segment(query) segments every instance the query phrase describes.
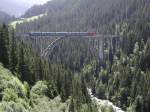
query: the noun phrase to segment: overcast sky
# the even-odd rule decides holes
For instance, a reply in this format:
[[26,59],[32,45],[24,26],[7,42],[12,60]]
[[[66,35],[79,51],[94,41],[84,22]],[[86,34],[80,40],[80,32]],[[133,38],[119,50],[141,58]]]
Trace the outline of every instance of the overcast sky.
[[37,5],[42,4],[43,4],[47,2],[47,1],[51,1],[49,0],[0,0],[1,4],[0,2],[0,10],[12,15],[19,16],[24,13],[27,9],[36,4],[39,4]]
[[[38,4],[43,4],[47,2],[48,1],[50,0],[15,0],[14,1],[27,4],[31,6],[31,5]],[[13,1],[13,0],[12,0],[12,1]]]

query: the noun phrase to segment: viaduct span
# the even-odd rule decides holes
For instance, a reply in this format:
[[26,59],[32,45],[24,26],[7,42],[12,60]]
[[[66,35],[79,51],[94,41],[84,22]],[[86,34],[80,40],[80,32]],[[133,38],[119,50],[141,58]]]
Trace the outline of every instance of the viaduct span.
[[118,35],[104,35],[98,34],[94,32],[31,32],[27,34],[29,35],[28,36],[35,39],[39,38],[50,37],[57,37],[54,41],[49,44],[46,49],[42,50],[41,55],[43,57],[47,57],[50,51],[51,52],[56,45],[57,47],[57,43],[61,40],[67,38],[83,38],[87,39],[91,38],[93,39],[97,39],[101,40],[99,42],[99,56],[100,60],[103,60],[104,58],[104,47],[107,42],[108,48],[111,51],[112,55],[115,53],[116,49],[120,48],[122,41],[122,37]]

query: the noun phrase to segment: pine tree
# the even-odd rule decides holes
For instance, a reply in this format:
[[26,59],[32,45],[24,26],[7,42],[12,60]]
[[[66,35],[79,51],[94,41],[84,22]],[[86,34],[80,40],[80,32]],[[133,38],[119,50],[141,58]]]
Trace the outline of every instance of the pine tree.
[[144,59],[146,67],[150,68],[148,67],[150,67],[150,62],[149,64],[150,60],[150,40],[149,38],[146,44],[144,56],[145,58],[145,61]]
[[4,23],[3,25],[0,32],[0,50],[1,48],[0,53],[0,60],[4,65],[5,67],[9,67],[9,39],[8,28]]
[[75,112],[75,109],[74,102],[73,98],[71,98],[71,102],[69,106],[69,112]]
[[16,72],[17,62],[18,64],[17,59],[18,61],[17,56],[17,49],[16,42],[14,34],[14,28],[12,31],[11,40],[11,44],[10,49],[11,47],[10,56],[10,68],[13,73]]
[[41,59],[39,59],[39,72],[38,70],[39,74],[39,79],[42,80],[44,79],[44,75],[43,77],[44,73],[43,75],[42,63]]
[[2,28],[0,28],[0,61],[2,61],[3,50],[2,50],[4,42],[3,43],[3,39],[2,35],[3,37],[2,32]]
[[19,52],[18,66],[18,71],[20,74],[21,75],[20,78],[23,79],[24,69],[25,62],[24,61],[24,52],[22,47],[20,47]]
[[18,67],[18,71],[21,76],[20,77],[22,81],[26,81],[30,84],[34,83],[33,82],[33,80],[30,74],[30,72],[28,66],[25,61],[25,53],[22,45],[24,44],[22,43],[21,42],[19,53]]

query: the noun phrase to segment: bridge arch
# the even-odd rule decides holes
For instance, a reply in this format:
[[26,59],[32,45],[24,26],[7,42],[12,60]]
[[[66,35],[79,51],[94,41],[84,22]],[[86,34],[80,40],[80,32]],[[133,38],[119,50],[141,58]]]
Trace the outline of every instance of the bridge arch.
[[[118,35],[103,35],[97,34],[94,32],[31,32],[30,34],[29,32],[29,37],[35,38],[52,37],[58,37],[48,45],[45,49],[41,51],[41,56],[43,57],[47,57],[48,54],[53,51],[53,49],[57,46],[60,41],[66,38],[81,38],[90,39],[88,38],[97,40],[99,41],[95,41],[95,49],[96,47],[99,51],[99,57],[100,61],[104,61],[104,58],[110,59],[108,60],[111,61],[113,60],[113,55],[114,55],[116,51],[121,45],[121,43],[122,37]],[[109,53],[108,54],[106,58],[105,54],[105,50],[107,46],[107,48]],[[108,45],[105,45],[106,44]]]

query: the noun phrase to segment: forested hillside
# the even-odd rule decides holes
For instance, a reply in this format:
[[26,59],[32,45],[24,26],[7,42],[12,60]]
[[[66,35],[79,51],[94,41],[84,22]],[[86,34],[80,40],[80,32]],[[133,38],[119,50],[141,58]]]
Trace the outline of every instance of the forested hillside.
[[115,24],[119,22],[121,22],[125,20],[135,19],[136,20],[144,18],[144,19],[149,18],[149,11],[150,13],[149,4],[149,0],[125,0],[127,1],[119,0],[90,0],[55,0],[41,6],[35,6],[28,10],[23,17],[29,17],[41,14],[47,13],[48,15],[44,17],[37,21],[25,24],[19,25],[18,28],[20,31],[22,28],[22,32],[35,31],[84,31],[88,31],[92,30],[97,32],[106,34],[107,33],[114,33]]
[[[14,27],[3,24],[0,28],[0,61],[5,68],[1,65],[2,71],[0,75],[2,75],[2,79],[6,79],[8,81],[8,85],[2,82],[2,89],[0,89],[1,100],[0,109],[5,112],[6,112],[11,108],[15,112],[24,112],[28,111],[39,112],[39,111],[44,112],[53,111],[64,112],[119,112],[112,107],[94,100],[93,99],[109,100],[115,105],[128,112],[150,112],[150,40],[150,4],[149,0],[54,0],[42,5],[36,5],[29,9],[21,18],[29,18],[38,17],[38,15],[43,15],[42,17],[29,21],[24,21]],[[113,48],[109,47],[107,40],[104,43],[104,60],[100,60],[99,53],[99,46],[100,42],[99,38],[68,38],[62,39],[54,49],[49,53],[48,57],[41,57],[41,51],[46,48],[49,44],[55,40],[55,38],[45,38],[43,37],[35,39],[25,35],[33,31],[47,31],[51,32],[56,31],[60,32],[61,31],[69,32],[74,31],[80,32],[81,31],[94,31],[99,34],[119,35],[122,41],[117,49],[112,53]],[[20,83],[9,85],[9,80],[14,79],[14,78]],[[7,79],[7,75],[4,78],[4,74],[9,74],[11,77]],[[4,70],[6,68],[10,70],[9,73]],[[20,107],[16,107],[14,106],[20,103]],[[92,90],[90,94],[88,90]]]
[[0,80],[1,88],[0,86],[1,91],[0,98],[1,98],[0,107],[0,111],[3,112],[40,112],[45,112],[50,111],[50,112],[54,111],[59,112],[65,111],[69,111],[70,99],[65,102],[62,102],[60,96],[56,96],[55,98],[51,99],[50,96],[51,95],[55,92],[56,92],[54,88],[50,88],[52,87],[48,82],[44,81],[38,81],[31,89],[29,86],[27,82],[22,83],[19,79],[12,74],[9,70],[5,68],[0,64]]

